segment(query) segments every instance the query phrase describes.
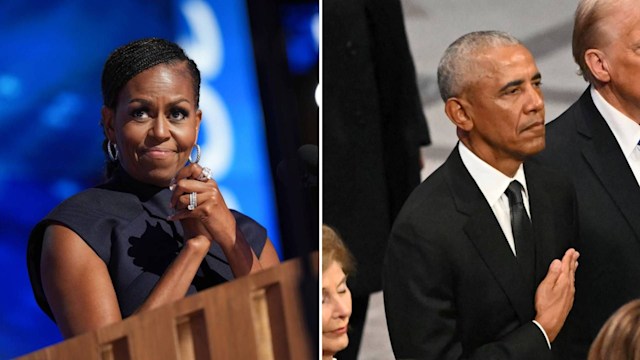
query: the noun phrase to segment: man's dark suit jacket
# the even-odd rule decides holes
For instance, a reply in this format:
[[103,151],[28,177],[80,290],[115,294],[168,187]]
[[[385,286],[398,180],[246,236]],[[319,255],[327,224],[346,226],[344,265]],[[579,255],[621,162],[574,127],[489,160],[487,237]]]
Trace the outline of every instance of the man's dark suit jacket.
[[[384,295],[386,315],[393,350],[396,358],[449,359],[469,358],[480,359],[547,359],[553,357],[542,332],[532,321],[535,316],[533,291],[527,289],[514,255],[489,204],[464,166],[456,148],[442,166],[422,183],[412,194],[403,207],[392,229],[384,269]],[[536,254],[535,286],[545,277],[552,259],[561,259],[576,235],[575,212],[575,194],[570,182],[534,164],[525,164],[531,216],[534,233]]]
[[564,173],[572,178],[576,189],[580,229],[577,248],[580,253],[579,268],[576,274],[576,292],[574,306],[562,332],[554,345],[561,353],[560,359],[585,359],[590,345],[607,318],[618,308],[632,299],[640,297],[640,189],[626,160],[612,132],[595,106],[588,90],[566,112],[547,125],[547,145],[545,151],[535,159]]

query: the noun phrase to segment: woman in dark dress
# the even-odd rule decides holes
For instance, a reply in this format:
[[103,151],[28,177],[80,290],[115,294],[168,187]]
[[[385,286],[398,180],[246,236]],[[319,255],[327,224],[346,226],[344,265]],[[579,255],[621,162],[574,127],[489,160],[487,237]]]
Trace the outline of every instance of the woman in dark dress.
[[39,305],[54,320],[66,338],[116,322],[128,316],[178,300],[189,294],[279,263],[278,256],[263,227],[243,214],[228,209],[215,181],[210,178],[210,170],[197,165],[200,155],[197,138],[202,113],[198,106],[200,75],[195,63],[176,44],[160,39],[142,39],[116,49],[106,61],[102,76],[103,107],[102,124],[106,139],[104,147],[109,159],[106,183],[80,193],[63,202],[32,230],[28,248],[28,267],[34,293]]

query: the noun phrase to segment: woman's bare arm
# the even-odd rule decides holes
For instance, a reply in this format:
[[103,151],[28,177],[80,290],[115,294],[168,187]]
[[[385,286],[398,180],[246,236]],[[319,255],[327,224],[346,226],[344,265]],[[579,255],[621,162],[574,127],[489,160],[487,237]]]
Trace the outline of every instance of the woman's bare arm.
[[263,249],[260,256],[259,261],[263,269],[264,269],[280,264],[280,261],[275,248],[273,244],[269,238],[267,238]]
[[280,263],[277,253],[271,241],[267,238],[259,260],[255,253],[240,231],[237,230],[233,246],[228,248],[223,249],[235,278],[242,276],[255,273],[262,270]]
[[63,336],[68,338],[121,320],[120,310],[112,282],[106,265],[92,249],[73,231],[63,225],[51,225],[45,230],[41,262],[41,275],[43,288],[57,324]]
[[[93,250],[73,231],[62,225],[50,225],[45,232],[41,262],[41,274],[44,291],[61,333],[67,338],[114,323],[122,319],[112,280],[105,264]],[[142,312],[180,299],[184,297],[196,273],[210,246],[210,241],[202,235],[189,240],[162,276],[147,299],[136,312]]]

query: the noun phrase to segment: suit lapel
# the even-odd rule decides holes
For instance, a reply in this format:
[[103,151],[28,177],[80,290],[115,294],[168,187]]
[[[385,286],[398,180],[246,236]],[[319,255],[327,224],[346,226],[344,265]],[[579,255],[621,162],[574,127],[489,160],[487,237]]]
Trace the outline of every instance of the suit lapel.
[[452,153],[447,161],[447,181],[450,186],[456,206],[459,212],[468,216],[468,220],[464,226],[464,230],[485,263],[506,295],[516,312],[521,322],[530,321],[533,317],[533,295],[528,290],[520,269],[496,218],[477,185],[464,166],[457,148]]
[[578,132],[588,139],[581,146],[583,155],[615,203],[638,238],[640,238],[640,210],[640,188],[613,134],[605,121],[595,106],[588,90],[587,90],[580,100],[580,111],[579,115],[583,122],[578,122]]

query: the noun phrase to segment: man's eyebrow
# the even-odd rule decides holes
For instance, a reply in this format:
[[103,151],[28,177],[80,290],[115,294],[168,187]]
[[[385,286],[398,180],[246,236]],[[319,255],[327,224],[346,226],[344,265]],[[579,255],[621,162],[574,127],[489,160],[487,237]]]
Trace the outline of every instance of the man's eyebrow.
[[[499,91],[504,91],[509,88],[511,87],[518,86],[524,83],[524,80],[516,80],[509,82],[499,89]],[[533,81],[539,80],[541,79],[541,75],[538,71],[531,79]]]
[[498,90],[501,92],[511,87],[518,86],[524,83],[524,80],[515,80],[509,82]]

